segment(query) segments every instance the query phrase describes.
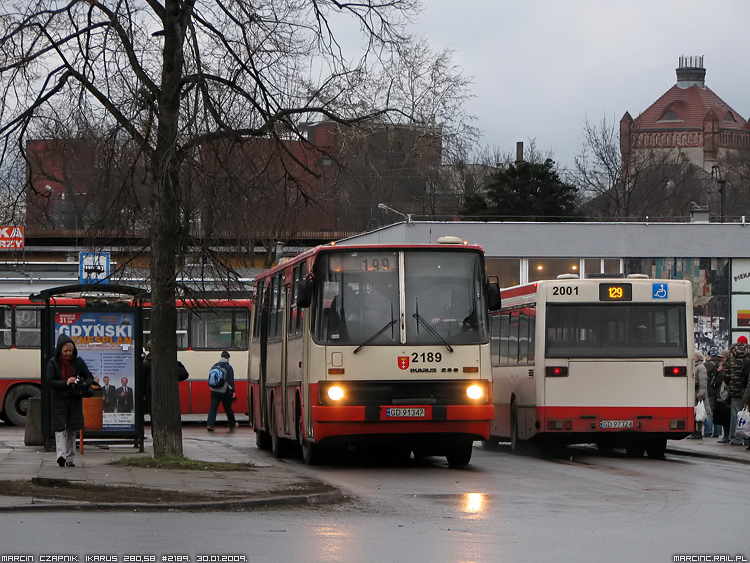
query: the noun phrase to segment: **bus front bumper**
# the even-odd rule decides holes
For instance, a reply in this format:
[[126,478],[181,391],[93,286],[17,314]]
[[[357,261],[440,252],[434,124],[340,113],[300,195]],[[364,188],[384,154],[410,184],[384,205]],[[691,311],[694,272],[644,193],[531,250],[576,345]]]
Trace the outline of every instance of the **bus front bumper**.
[[408,405],[326,406],[316,405],[312,406],[313,431],[316,443],[330,436],[370,434],[429,434],[436,433],[463,434],[472,436],[479,440],[489,440],[490,423],[494,416],[494,405]]

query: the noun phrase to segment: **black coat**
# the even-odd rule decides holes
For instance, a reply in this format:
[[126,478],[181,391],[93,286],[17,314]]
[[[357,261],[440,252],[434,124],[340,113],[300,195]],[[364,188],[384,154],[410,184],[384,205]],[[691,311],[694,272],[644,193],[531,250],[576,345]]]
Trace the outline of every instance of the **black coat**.
[[[46,378],[51,391],[50,406],[50,419],[53,432],[59,432],[67,429],[76,431],[82,429],[84,424],[83,417],[82,398],[70,388],[65,380],[61,379],[62,365],[59,359],[60,351],[63,345],[68,342],[73,342],[71,338],[65,335],[61,335],[58,339],[55,356],[48,361]],[[72,376],[81,376],[89,384],[93,383],[93,377],[84,360],[78,357],[77,351],[74,347],[74,355],[71,365]]]

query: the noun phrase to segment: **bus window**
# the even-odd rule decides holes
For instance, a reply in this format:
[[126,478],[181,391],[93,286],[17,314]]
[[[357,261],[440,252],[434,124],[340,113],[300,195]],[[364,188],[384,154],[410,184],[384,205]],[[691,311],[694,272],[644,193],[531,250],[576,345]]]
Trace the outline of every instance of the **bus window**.
[[[299,283],[301,279],[304,279],[304,271],[303,264],[296,264],[293,269],[291,294],[290,295],[289,317],[287,320],[287,333],[290,335],[296,335],[301,333],[301,320],[300,311],[297,306],[297,303],[299,295]],[[302,272],[302,278],[300,276]]]
[[623,305],[586,304],[578,305],[548,304],[547,357],[570,357],[574,358],[589,357],[643,357],[647,358],[664,357],[681,357],[687,354],[686,334],[684,325],[685,305],[677,303],[651,304],[633,304]]
[[449,343],[478,343],[487,341],[487,309],[484,300],[484,292],[479,280],[484,280],[480,255],[461,252],[447,253],[413,252],[407,255],[405,261],[405,290],[407,341],[411,344],[426,344],[435,342],[435,335]]
[[13,312],[11,306],[0,306],[0,348],[10,348],[12,345],[12,316]]
[[314,337],[318,343],[360,345],[376,335],[369,345],[390,344],[399,340],[398,330],[395,326],[399,315],[399,270],[397,253],[389,250],[351,253],[330,254],[318,260],[318,278],[322,281],[318,286],[313,309]]
[[237,349],[245,350],[249,348],[249,312],[242,310],[233,311],[233,317],[234,321],[233,326],[233,344],[232,348]]
[[42,310],[38,308],[17,307],[15,311],[15,343],[17,348],[40,348],[41,344],[41,318]]
[[231,309],[217,309],[209,311],[194,312],[191,316],[190,327],[192,348],[196,350],[203,349],[247,349],[247,334],[248,320],[246,311]]
[[188,311],[185,309],[177,309],[177,325],[176,329],[177,347],[178,350],[187,350],[189,346],[188,329]]
[[268,335],[269,339],[278,338],[282,337],[284,305],[285,304],[284,293],[285,293],[283,272],[280,272],[271,279],[271,295],[269,325],[269,330]]
[[511,311],[504,311],[499,316],[499,330],[500,340],[499,363],[502,364],[510,364],[510,346],[509,342],[511,337],[510,332],[510,321]]
[[524,364],[532,363],[534,359],[534,328],[535,322],[533,314],[533,309],[527,308],[518,309],[518,362]]
[[260,280],[254,292],[254,304],[253,306],[255,310],[254,320],[253,339],[255,341],[259,340],[261,332],[261,321],[263,317],[262,311],[266,308],[265,301],[266,297],[265,290],[266,285],[264,280]]
[[[177,327],[176,331],[177,343],[177,350],[187,350],[189,341],[188,336],[188,311],[183,308],[177,308]],[[144,344],[150,341],[150,310],[145,309],[143,313],[143,319],[142,323],[143,329],[143,340]]]

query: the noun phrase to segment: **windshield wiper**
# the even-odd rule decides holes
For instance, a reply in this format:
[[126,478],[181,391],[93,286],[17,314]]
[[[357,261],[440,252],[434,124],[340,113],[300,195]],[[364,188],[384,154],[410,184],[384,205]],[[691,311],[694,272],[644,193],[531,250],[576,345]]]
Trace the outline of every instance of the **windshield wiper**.
[[444,345],[449,352],[453,352],[454,350],[440,334],[417,312],[412,315],[417,321],[418,323],[422,324],[425,328],[433,337]]
[[376,339],[389,328],[396,324],[397,320],[393,319],[382,328],[376,333],[353,351],[354,354],[358,353],[362,349]]

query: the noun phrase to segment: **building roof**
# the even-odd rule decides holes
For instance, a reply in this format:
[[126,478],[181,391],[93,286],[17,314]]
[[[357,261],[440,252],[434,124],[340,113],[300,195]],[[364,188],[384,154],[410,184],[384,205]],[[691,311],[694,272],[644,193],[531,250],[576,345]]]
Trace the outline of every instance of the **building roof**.
[[635,129],[668,129],[703,129],[705,120],[718,121],[721,130],[750,130],[750,124],[709,88],[705,84],[705,70],[702,56],[692,57],[681,56],[677,70],[676,68],[677,83],[635,119]]
[[695,85],[684,88],[676,84],[634,120],[636,129],[703,129],[705,119],[712,119],[718,120],[722,129],[750,130],[750,125],[734,110],[709,88]]
[[531,257],[560,258],[578,257],[583,258],[694,258],[699,257],[722,258],[750,258],[750,223],[661,223],[633,222],[623,223],[603,222],[599,223],[507,222],[427,222],[413,221],[400,223],[338,241],[337,245],[356,244],[392,244],[401,243],[420,244],[433,243],[441,236],[453,235],[483,247],[487,256],[515,258]]

